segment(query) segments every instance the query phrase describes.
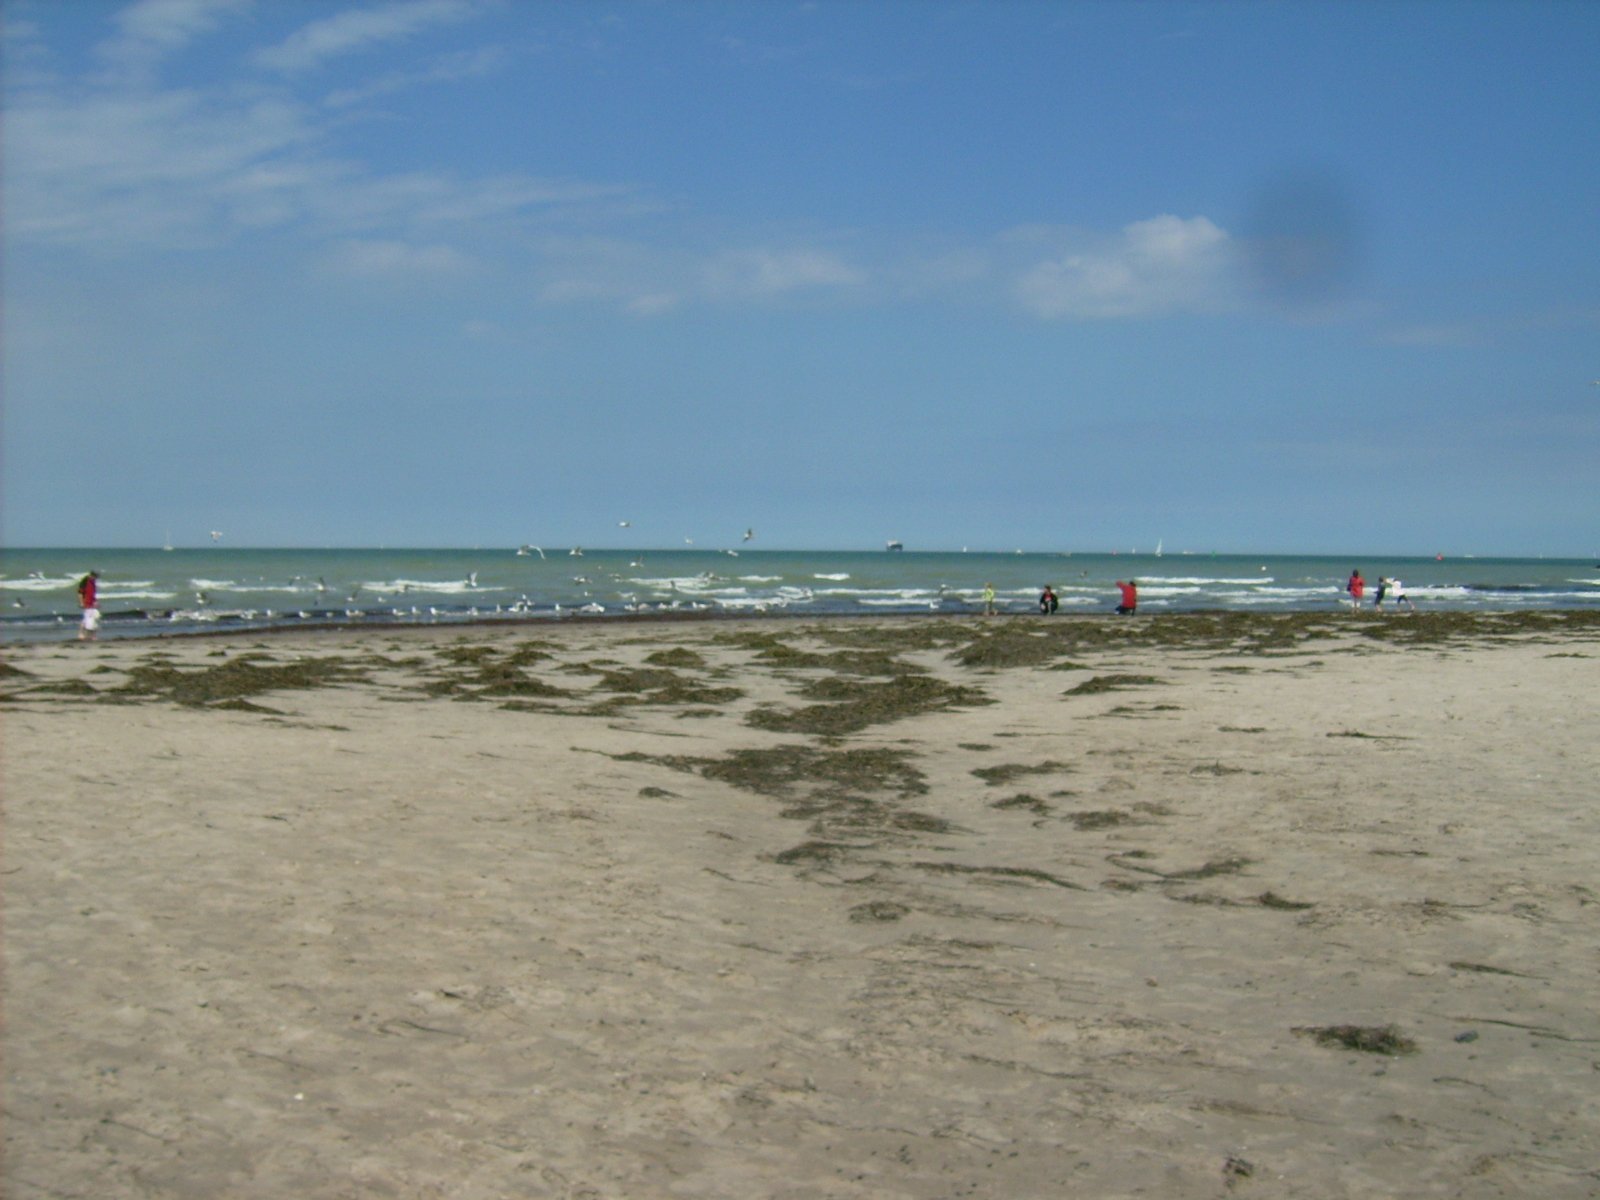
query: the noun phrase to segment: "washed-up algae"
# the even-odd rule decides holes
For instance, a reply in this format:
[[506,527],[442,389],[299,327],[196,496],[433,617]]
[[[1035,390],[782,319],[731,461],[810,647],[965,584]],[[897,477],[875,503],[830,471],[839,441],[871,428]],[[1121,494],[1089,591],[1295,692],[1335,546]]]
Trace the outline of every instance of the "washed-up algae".
[[[760,664],[771,667],[797,670],[808,669],[825,670],[838,675],[892,676],[921,673],[923,669],[900,659],[890,651],[868,646],[830,651],[798,648],[769,631],[737,633],[721,639],[722,643],[751,653]],[[827,637],[826,631],[818,631],[818,637]]]
[[1021,793],[1012,797],[992,802],[990,807],[1002,810],[1024,809],[1033,813],[1038,816],[1047,816],[1053,811],[1050,805],[1041,799],[1025,793]]
[[762,795],[791,798],[801,789],[816,796],[829,799],[888,793],[904,797],[928,791],[924,776],[910,762],[908,752],[882,748],[828,749],[793,743],[773,747],[739,749],[722,758],[649,754],[630,752],[613,756],[619,760],[655,763]]
[[645,662],[658,667],[689,669],[704,669],[707,663],[702,654],[683,646],[656,650],[646,656]]
[[742,697],[744,692],[737,687],[707,685],[660,666],[605,671],[595,686],[595,691],[612,693],[609,697],[598,700],[583,711],[592,715],[608,715],[631,706],[651,705],[662,706],[725,705]]
[[1065,772],[1073,770],[1072,764],[1051,760],[1035,764],[1001,764],[993,766],[973,769],[970,773],[990,786],[996,786],[1011,782],[1015,779],[1026,775]]
[[77,679],[66,679],[33,685],[22,692],[12,694],[16,698],[20,698],[39,695],[46,695],[85,697],[98,696],[102,693],[86,681]]
[[807,685],[802,694],[830,702],[790,709],[763,708],[750,713],[745,720],[752,726],[773,731],[835,737],[930,712],[992,703],[991,698],[978,689],[953,685],[932,677],[906,674],[884,682],[874,682],[830,676]]
[[846,624],[830,625],[818,631],[818,639],[832,645],[861,650],[872,650],[894,655],[910,652],[926,652],[966,643],[973,636],[970,624],[946,620],[918,621],[889,624],[876,624],[863,627]]
[[1106,693],[1127,688],[1161,684],[1161,680],[1153,676],[1137,674],[1112,674],[1096,676],[1067,690],[1064,695],[1085,695]]
[[[473,652],[453,660],[464,666],[475,666],[477,670],[454,673],[429,681],[424,688],[431,695],[446,695],[463,700],[551,699],[571,695],[568,691],[531,676],[520,665],[507,658],[497,658]],[[474,651],[482,648],[467,648]]]
[[1388,1055],[1405,1055],[1417,1052],[1417,1044],[1401,1033],[1393,1024],[1384,1026],[1368,1026],[1346,1025],[1295,1027],[1292,1031],[1298,1035],[1310,1037],[1320,1045],[1342,1048],[1355,1051]]
[[861,923],[870,922],[885,922],[901,920],[910,913],[910,909],[905,905],[889,901],[871,901],[852,907],[849,911],[849,919],[853,922]]
[[925,861],[909,864],[915,868],[935,873],[973,875],[1005,880],[1013,879],[1045,883],[1068,890],[1087,890],[1084,886],[1040,869],[1003,866],[987,866]]
[[950,657],[961,666],[978,669],[995,669],[1039,666],[1051,663],[1067,654],[1071,647],[1062,644],[1062,638],[1042,629],[1006,624],[990,632],[981,633],[963,646],[951,652]]
[[1067,819],[1078,831],[1090,831],[1113,828],[1143,823],[1139,818],[1128,812],[1120,810],[1097,810],[1070,814]]
[[214,666],[200,669],[180,669],[164,661],[139,663],[128,670],[125,681],[105,694],[111,698],[163,698],[185,706],[199,707],[214,706],[218,702],[252,697],[267,692],[312,689],[337,684],[369,681],[367,674],[342,657],[304,658],[285,664],[266,663],[250,656],[231,659]]

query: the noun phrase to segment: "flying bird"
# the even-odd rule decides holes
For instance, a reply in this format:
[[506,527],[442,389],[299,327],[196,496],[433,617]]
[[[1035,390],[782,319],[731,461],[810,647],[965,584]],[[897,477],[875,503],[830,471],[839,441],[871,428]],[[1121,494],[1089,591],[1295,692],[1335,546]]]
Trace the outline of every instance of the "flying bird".
[[747,528],[747,529],[743,536],[743,540],[747,542],[753,539],[755,535],[753,528]]

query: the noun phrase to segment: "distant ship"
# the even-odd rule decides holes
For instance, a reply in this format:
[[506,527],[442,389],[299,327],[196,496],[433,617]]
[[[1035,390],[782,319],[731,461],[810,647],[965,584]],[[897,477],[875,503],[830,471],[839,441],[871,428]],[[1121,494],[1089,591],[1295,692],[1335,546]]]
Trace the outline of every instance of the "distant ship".
[[904,547],[902,542],[897,540],[888,540],[885,547],[887,551],[903,551]]

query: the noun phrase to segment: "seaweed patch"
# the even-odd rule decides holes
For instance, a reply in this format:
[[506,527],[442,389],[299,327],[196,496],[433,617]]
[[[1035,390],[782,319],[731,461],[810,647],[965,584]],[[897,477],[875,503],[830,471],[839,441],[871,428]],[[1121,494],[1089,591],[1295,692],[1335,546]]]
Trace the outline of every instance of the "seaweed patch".
[[1416,1053],[1418,1048],[1413,1040],[1401,1034],[1395,1025],[1369,1026],[1346,1025],[1294,1027],[1292,1031],[1298,1035],[1310,1037],[1320,1045],[1362,1052],[1396,1056]]

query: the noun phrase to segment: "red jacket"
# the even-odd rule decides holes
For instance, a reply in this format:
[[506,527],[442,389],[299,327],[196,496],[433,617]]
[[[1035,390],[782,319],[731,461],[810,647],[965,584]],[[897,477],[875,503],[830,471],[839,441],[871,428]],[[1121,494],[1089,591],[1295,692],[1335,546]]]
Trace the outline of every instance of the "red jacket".
[[1365,580],[1357,573],[1353,573],[1347,585],[1347,590],[1354,599],[1359,600],[1363,598],[1365,587]]
[[78,590],[81,607],[90,608],[96,607],[97,595],[97,581],[93,575],[84,577],[80,582]]
[[1117,585],[1121,592],[1121,602],[1123,606],[1130,608],[1136,607],[1137,601],[1137,590],[1134,583],[1119,581]]

